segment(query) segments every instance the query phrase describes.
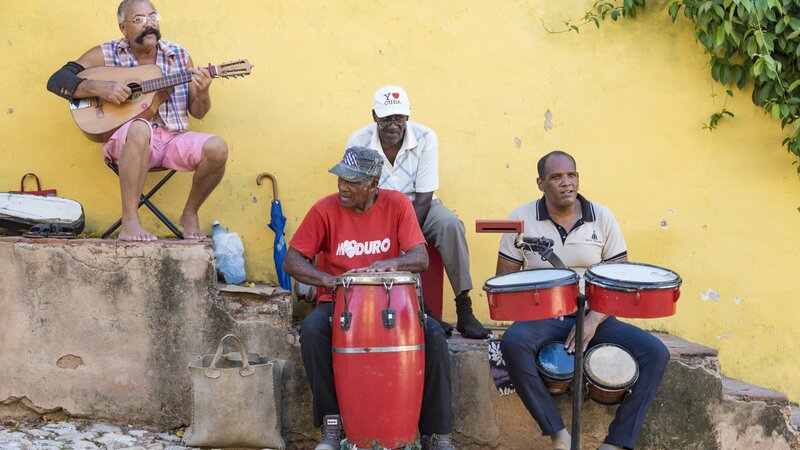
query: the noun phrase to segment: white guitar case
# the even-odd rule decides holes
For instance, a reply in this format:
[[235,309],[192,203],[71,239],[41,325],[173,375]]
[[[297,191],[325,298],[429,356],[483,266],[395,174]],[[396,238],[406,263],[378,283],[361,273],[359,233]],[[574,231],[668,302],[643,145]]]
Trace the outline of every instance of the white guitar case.
[[37,224],[58,223],[70,225],[76,233],[82,233],[85,223],[84,211],[81,204],[73,200],[60,197],[10,193],[0,193],[0,228],[6,229],[8,234],[21,234]]

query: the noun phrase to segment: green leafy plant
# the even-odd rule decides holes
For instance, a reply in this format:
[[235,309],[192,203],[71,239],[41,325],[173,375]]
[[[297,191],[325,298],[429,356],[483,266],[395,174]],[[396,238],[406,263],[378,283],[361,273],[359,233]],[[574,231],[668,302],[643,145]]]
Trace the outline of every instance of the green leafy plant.
[[[790,125],[790,134],[782,141],[789,152],[800,159],[800,73],[800,0],[664,0],[661,4],[675,22],[681,12],[694,24],[696,40],[702,45],[708,55],[712,77],[726,87],[742,89],[753,83],[752,102],[761,107],[785,128]],[[547,30],[551,32],[578,32],[582,26],[592,23],[599,28],[601,22],[609,18],[614,21],[624,18],[636,18],[637,11],[646,7],[646,0],[598,0],[579,21],[565,21],[563,30]],[[712,131],[725,116],[735,116],[725,108],[726,99],[734,94],[729,88],[721,111],[713,113],[704,127]],[[797,171],[800,176],[800,165],[795,161]]]
[[733,92],[728,89],[726,92],[726,96],[722,106],[721,110],[712,114],[710,118],[709,123],[703,124],[703,128],[712,131],[717,128],[718,122],[727,115],[734,118],[734,113],[726,109],[727,99],[733,96]]

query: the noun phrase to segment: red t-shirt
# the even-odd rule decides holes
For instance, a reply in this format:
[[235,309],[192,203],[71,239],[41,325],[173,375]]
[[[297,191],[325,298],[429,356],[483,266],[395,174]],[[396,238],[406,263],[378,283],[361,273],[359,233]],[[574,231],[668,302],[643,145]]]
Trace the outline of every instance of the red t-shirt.
[[[297,230],[290,242],[290,246],[308,258],[312,258],[320,252],[324,255],[317,269],[336,276],[340,275],[351,269],[369,266],[373,262],[396,257],[418,244],[425,243],[425,239],[419,226],[413,206],[407,196],[397,191],[381,189],[373,206],[365,212],[357,212],[341,205],[338,193],[327,196],[318,201],[310,210]],[[319,301],[331,301],[330,289],[322,288],[320,294]]]

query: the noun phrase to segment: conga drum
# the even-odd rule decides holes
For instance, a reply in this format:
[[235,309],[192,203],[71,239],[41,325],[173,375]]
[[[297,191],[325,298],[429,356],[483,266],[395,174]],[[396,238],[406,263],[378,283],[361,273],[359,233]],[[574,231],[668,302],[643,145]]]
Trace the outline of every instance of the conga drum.
[[554,341],[545,342],[539,350],[536,357],[536,364],[542,379],[550,394],[557,395],[567,392],[571,386],[574,374],[574,355],[568,354],[564,346],[564,342]]
[[613,405],[622,401],[638,378],[639,372],[637,362],[628,350],[618,345],[612,344],[600,344],[589,349],[584,360],[584,372],[587,383],[587,395],[596,402],[606,405]]
[[576,311],[577,307],[576,299],[579,293],[578,275],[574,271],[567,269],[532,269],[495,276],[486,281],[483,287],[487,294],[490,316],[493,320],[504,320],[517,321],[546,319],[570,314]]
[[414,443],[420,414],[424,381],[424,341],[423,316],[416,292],[416,278],[409,272],[387,272],[344,275],[337,279],[334,297],[335,304],[332,319],[332,358],[335,386],[343,424],[348,442],[358,448],[373,449],[373,441],[382,447],[393,448]]
[[680,295],[681,278],[678,274],[670,270],[653,265],[628,262],[597,263],[589,267],[584,274],[586,295],[589,306],[592,310],[615,316],[630,318],[655,318],[671,316],[676,313],[676,303]]

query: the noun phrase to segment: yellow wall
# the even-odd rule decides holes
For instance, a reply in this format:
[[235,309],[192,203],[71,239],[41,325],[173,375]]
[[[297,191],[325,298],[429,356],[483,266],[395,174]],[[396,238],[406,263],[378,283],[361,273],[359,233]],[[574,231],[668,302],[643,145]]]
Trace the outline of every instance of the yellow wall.
[[[335,178],[325,172],[339,158],[349,132],[370,121],[371,95],[380,84],[402,84],[411,96],[414,119],[434,128],[440,136],[440,196],[467,224],[478,315],[489,321],[480,286],[493,274],[499,235],[473,234],[475,218],[504,218],[512,208],[537,196],[534,164],[543,153],[562,148],[577,157],[584,195],[612,208],[625,232],[631,259],[675,269],[685,279],[677,315],[668,319],[636,322],[719,348],[725,374],[787,392],[794,401],[800,400],[798,332],[800,280],[796,266],[800,196],[800,184],[784,148],[780,127],[750,103],[748,91],[727,102],[736,115],[711,134],[700,126],[720,106],[725,89],[711,81],[705,55],[694,41],[691,24],[681,19],[675,26],[654,6],[638,19],[584,28],[581,34],[548,34],[542,26],[581,16],[592,2],[510,1],[253,1],[161,1],[163,36],[189,47],[197,64],[247,57],[254,65],[252,77],[213,82],[214,107],[206,118],[192,127],[224,136],[232,149],[227,174],[200,214],[206,231],[215,218],[244,238],[249,279],[273,280],[272,233],[265,228],[272,194],[269,186],[255,186],[256,175],[265,170],[277,175],[290,236],[314,200],[335,190]],[[44,91],[46,80],[54,70],[95,44],[119,36],[114,17],[115,1],[68,2],[0,0],[0,132],[0,190],[11,190],[25,171],[37,172],[46,185],[85,205],[88,230],[102,230],[119,215],[117,181],[101,162],[99,146],[86,141],[72,123],[64,101]],[[183,175],[156,198],[174,218],[180,213],[191,176]],[[163,235],[167,232],[144,212],[145,225]],[[446,301],[445,317],[454,320],[453,303]],[[548,109],[552,114],[553,129],[543,127]],[[707,299],[709,288],[718,292],[718,300]]]

